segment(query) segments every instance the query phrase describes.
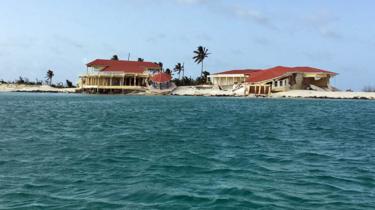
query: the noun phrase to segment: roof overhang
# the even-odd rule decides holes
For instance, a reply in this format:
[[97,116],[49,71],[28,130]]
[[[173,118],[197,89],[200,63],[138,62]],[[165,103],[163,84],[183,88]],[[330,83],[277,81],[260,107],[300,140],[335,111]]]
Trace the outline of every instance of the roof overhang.
[[332,73],[325,73],[321,72],[313,73],[306,72],[302,74],[304,74],[304,77],[316,77],[314,78],[318,77],[322,77],[320,78],[327,77],[328,75],[331,76],[335,76],[338,74]]

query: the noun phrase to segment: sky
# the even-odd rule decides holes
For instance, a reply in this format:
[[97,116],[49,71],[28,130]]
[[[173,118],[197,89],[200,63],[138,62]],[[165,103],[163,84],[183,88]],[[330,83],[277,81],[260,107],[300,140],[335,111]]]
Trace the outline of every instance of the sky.
[[171,68],[178,62],[185,63],[186,75],[196,77],[200,72],[200,66],[193,62],[193,51],[200,45],[208,48],[211,53],[205,62],[206,70],[213,73],[225,70],[249,68],[257,69],[278,66],[309,66],[336,72],[340,74],[333,79],[332,84],[341,89],[359,90],[368,85],[375,85],[374,61],[375,57],[375,1],[370,0],[187,0],[13,0],[0,0],[0,79],[13,80],[21,76],[31,79],[44,79],[48,69],[52,69],[55,73],[54,81],[78,81],[78,76],[86,71],[85,64],[97,58],[110,59],[115,53],[122,59],[127,59],[130,52],[132,61],[140,57],[148,61],[164,63],[164,67]]

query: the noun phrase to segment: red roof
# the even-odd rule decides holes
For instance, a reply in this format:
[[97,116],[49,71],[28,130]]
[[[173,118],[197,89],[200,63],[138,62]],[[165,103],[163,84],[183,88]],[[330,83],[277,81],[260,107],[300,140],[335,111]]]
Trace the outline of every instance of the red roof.
[[255,83],[258,82],[265,81],[280,77],[288,73],[321,73],[325,74],[336,75],[336,73],[328,71],[310,67],[288,67],[278,66],[272,68],[260,71],[255,72],[250,74],[250,76],[247,80],[247,82]]
[[248,75],[258,71],[262,71],[261,70],[251,69],[244,69],[240,70],[230,70],[218,73],[215,73],[215,75],[222,74],[243,74]]
[[168,74],[163,72],[158,72],[160,73],[157,73],[151,77],[151,81],[158,83],[164,83],[170,81],[172,79],[171,75]]
[[160,67],[158,64],[150,62],[127,61],[119,60],[113,60],[97,59],[93,61],[87,64],[86,63],[87,67],[103,67],[102,71],[109,72],[117,71],[121,72],[132,73],[142,73],[147,70],[150,69],[160,69]]

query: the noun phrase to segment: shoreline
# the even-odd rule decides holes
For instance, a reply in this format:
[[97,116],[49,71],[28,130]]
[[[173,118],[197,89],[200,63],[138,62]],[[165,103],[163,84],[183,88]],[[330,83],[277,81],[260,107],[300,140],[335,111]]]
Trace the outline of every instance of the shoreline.
[[375,100],[375,92],[342,92],[336,91],[328,92],[322,91],[300,90],[293,90],[291,91],[275,93],[270,96],[272,98],[300,98],[321,99],[348,99],[371,100]]
[[20,92],[39,93],[77,93],[77,89],[75,88],[57,88],[46,85],[37,85],[11,84],[0,84],[0,93],[3,92]]
[[[268,96],[245,95],[243,90],[238,90],[234,91],[230,90],[222,90],[218,88],[213,87],[191,86],[180,86],[167,95],[174,96],[190,96],[213,97],[230,97],[253,98],[289,98],[322,99],[343,99],[366,100],[375,100],[375,92],[327,92],[323,91],[301,90],[293,90],[285,92],[274,93]],[[56,88],[45,85],[28,85],[6,84],[0,84],[0,93],[5,92],[41,93],[74,93],[81,94],[78,88]],[[145,92],[140,92],[136,93],[130,93],[125,95],[150,96],[157,95],[159,94],[152,94]]]

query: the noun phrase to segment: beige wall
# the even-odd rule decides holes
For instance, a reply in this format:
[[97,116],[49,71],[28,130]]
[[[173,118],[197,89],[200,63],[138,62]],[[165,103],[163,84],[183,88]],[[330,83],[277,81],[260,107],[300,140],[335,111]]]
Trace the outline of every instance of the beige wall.
[[121,77],[117,76],[113,77],[109,76],[105,76],[101,75],[102,76],[85,76],[81,77],[81,85],[82,87],[87,86],[146,86],[147,78],[142,76],[129,76],[131,75]]
[[222,86],[232,86],[236,83],[241,83],[245,82],[245,75],[209,75],[209,82],[210,80],[212,84]]

